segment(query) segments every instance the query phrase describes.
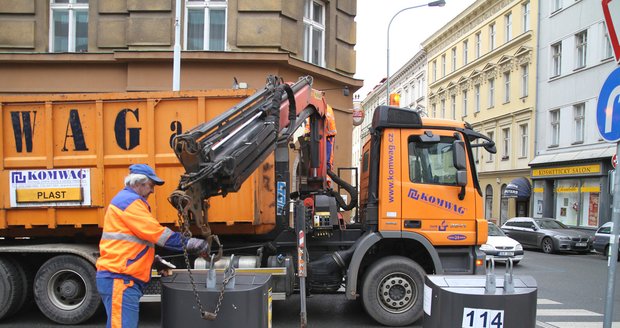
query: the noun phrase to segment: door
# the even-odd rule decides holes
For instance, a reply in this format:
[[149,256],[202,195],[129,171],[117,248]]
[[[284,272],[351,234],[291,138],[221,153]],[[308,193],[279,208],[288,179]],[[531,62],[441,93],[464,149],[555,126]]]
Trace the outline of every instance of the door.
[[404,222],[403,230],[407,230],[423,234],[435,245],[467,245],[475,242],[476,234],[476,226],[475,219],[477,210],[475,201],[478,194],[473,185],[473,179],[468,160],[467,167],[467,184],[464,188],[464,199],[459,199],[462,187],[457,185],[453,143],[455,140],[454,131],[434,130],[413,130],[401,132],[401,144],[406,146],[406,152],[402,157],[401,163],[402,171],[402,210]]

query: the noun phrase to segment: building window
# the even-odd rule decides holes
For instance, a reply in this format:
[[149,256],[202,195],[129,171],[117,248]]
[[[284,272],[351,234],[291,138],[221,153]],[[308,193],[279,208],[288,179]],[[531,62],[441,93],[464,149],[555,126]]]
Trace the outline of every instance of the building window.
[[574,124],[574,143],[583,143],[584,139],[584,122],[585,104],[581,103],[573,106]]
[[523,97],[527,97],[529,93],[528,88],[529,90],[529,85],[528,81],[529,79],[529,64],[523,64],[525,65],[521,65],[521,96]]
[[528,124],[520,124],[519,127],[521,135],[520,156],[521,157],[523,158],[528,156],[529,137],[528,135],[529,133]]
[[463,65],[467,65],[468,63],[468,40],[464,40],[466,41],[463,41]]
[[195,0],[186,2],[186,27],[185,50],[200,50],[225,51],[226,19],[227,1],[223,0],[216,1],[212,0],[198,1]]
[[500,225],[505,223],[508,219],[508,197],[506,197],[504,193],[507,186],[506,184],[502,184],[500,190],[500,214],[499,223]]
[[456,95],[452,95],[451,98],[451,105],[452,119],[455,120],[456,120]]
[[496,31],[496,26],[493,22],[493,24],[489,25],[489,51],[492,51],[494,48],[495,50]]
[[586,30],[575,35],[576,55],[576,68],[580,68],[585,67],[587,58],[586,59],[587,51],[587,30]]
[[[492,141],[495,142],[494,137],[494,132],[492,131],[488,131],[487,134],[488,138]],[[487,162],[493,162],[494,160],[494,155],[493,153],[489,153]]]
[[527,32],[530,28],[530,3],[531,2],[527,1],[526,2],[522,4],[522,11],[523,15],[522,17],[523,33]]
[[512,38],[512,15],[513,14],[509,13],[505,15],[505,42],[509,42]]
[[454,72],[456,70],[457,66],[457,50],[455,46],[451,51],[452,68],[452,72]]
[[446,106],[445,102],[446,103],[445,99],[442,99],[441,102],[441,118],[446,118]]
[[325,38],[325,7],[322,2],[310,0],[305,0],[304,17],[304,60],[319,66],[324,66]]
[[510,72],[508,71],[503,74],[504,76],[504,103],[508,103],[510,100]]
[[476,59],[480,57],[481,55],[481,32],[479,32],[475,34],[475,53]]
[[433,78],[433,82],[437,80],[437,63],[435,59],[432,64],[432,70]]
[[605,24],[603,24],[604,38],[604,43],[603,41],[604,46],[603,53],[603,59],[605,59],[609,58],[613,56],[613,51],[610,39],[607,28]]
[[441,58],[442,72],[442,77],[445,77],[446,73],[446,56],[444,53]]
[[506,160],[509,159],[510,149],[510,128],[503,128],[502,131],[503,142],[502,147],[502,160]]
[[552,7],[551,11],[552,13],[561,9],[562,9],[562,0],[551,0],[552,2]]
[[474,87],[475,95],[475,105],[474,103],[475,108],[474,109],[475,113],[481,112],[480,111],[480,84],[476,84]]
[[551,47],[552,53],[552,77],[558,76],[561,75],[561,66],[562,48],[562,44],[563,43],[559,42],[555,44],[554,43]]
[[463,106],[463,117],[467,116],[468,104],[467,94],[467,90],[463,90],[462,92]]
[[435,119],[437,117],[436,110],[436,105],[434,102],[431,106],[432,110],[432,115]]
[[50,27],[50,48],[52,52],[88,52],[88,13],[89,11],[88,0],[51,0],[50,7],[51,12]]
[[558,109],[550,111],[551,138],[550,143],[550,147],[556,147],[559,145],[560,129],[560,111],[561,110]]
[[488,100],[488,107],[490,108],[494,107],[494,89],[495,91],[494,84],[494,78],[492,78],[488,80],[489,87]]

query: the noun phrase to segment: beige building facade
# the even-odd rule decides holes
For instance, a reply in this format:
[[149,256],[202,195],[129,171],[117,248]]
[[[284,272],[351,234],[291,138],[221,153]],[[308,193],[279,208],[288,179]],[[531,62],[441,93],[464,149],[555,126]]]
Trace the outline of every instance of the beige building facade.
[[[225,88],[236,86],[258,89],[263,88],[268,75],[275,74],[291,82],[304,75],[313,75],[315,89],[327,90],[326,97],[334,109],[338,125],[335,166],[350,166],[350,152],[337,149],[348,149],[351,143],[351,126],[352,93],[362,86],[362,81],[353,78],[355,71],[356,16],[357,4],[355,0],[304,0],[282,1],[230,0],[182,0],[179,15],[181,57],[180,90],[195,90]],[[0,2],[0,94],[119,92],[171,90],[173,83],[173,49],[175,41],[176,0],[6,0]],[[347,96],[341,90],[346,87],[351,91]]]
[[485,215],[487,219],[501,223],[514,216],[528,216],[531,211],[531,191],[521,189],[517,198],[507,190],[519,186],[531,188],[529,163],[534,155],[534,146],[536,91],[536,68],[537,20],[538,0],[478,0],[422,43],[428,59],[428,88],[427,111],[430,117],[463,120],[471,124],[475,130],[490,137],[496,142],[497,154],[491,154],[480,148],[475,148],[478,173],[485,204]]

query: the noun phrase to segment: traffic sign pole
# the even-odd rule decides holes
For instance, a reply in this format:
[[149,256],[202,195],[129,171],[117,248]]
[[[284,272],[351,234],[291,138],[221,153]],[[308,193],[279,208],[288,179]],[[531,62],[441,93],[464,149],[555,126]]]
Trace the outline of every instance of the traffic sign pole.
[[[618,240],[620,229],[620,176],[618,166],[616,166],[615,171],[614,188],[612,212],[612,220],[613,224],[612,229],[612,233],[610,237],[610,243],[611,245],[610,250],[611,254],[608,254],[608,281],[606,297],[606,303],[604,317],[604,328],[610,328],[613,320],[613,313],[615,281],[615,275],[617,264],[619,247]],[[620,153],[620,142],[617,142],[616,154]]]

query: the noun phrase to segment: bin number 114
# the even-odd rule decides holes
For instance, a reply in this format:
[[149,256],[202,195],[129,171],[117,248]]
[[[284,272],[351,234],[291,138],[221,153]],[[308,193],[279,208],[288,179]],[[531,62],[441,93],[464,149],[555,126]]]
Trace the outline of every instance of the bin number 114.
[[504,328],[504,310],[477,309],[479,308],[464,308],[462,324],[462,328]]

